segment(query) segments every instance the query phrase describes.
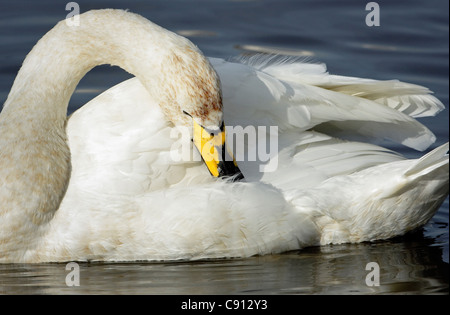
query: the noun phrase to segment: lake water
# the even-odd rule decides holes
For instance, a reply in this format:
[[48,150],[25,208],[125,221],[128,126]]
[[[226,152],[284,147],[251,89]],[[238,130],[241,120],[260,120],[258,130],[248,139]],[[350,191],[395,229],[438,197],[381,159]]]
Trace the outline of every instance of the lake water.
[[[188,37],[209,56],[226,58],[259,52],[306,56],[326,63],[330,73],[379,79],[397,79],[426,86],[448,107],[449,65],[449,30],[448,1],[438,0],[377,1],[380,8],[380,26],[367,27],[365,7],[368,1],[325,1],[249,0],[245,1],[205,0],[110,1],[90,0],[78,2],[81,12],[96,8],[110,7],[127,9],[140,14],[162,26]],[[126,264],[86,263],[80,264],[80,286],[68,287],[65,280],[68,274],[65,264],[0,264],[0,294],[289,294],[448,294],[449,234],[449,198],[425,227],[404,237],[380,242],[309,248],[284,254],[243,259],[176,263],[130,263]],[[66,17],[65,1],[48,1],[1,0],[0,5],[0,103],[4,102],[23,59],[38,39],[58,21]],[[89,73],[81,82],[72,99],[69,112],[74,110],[102,91],[130,76],[118,68],[98,67]],[[432,148],[449,140],[448,110],[438,116],[420,120],[436,134],[438,140]],[[369,286],[365,283],[369,273],[365,268],[368,262],[377,262],[380,268],[380,286]],[[398,146],[392,146],[407,157],[417,157],[423,154]]]

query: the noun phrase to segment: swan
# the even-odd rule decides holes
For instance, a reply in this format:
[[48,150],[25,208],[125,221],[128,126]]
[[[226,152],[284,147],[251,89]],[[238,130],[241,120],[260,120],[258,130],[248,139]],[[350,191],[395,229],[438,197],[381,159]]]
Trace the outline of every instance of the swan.
[[[424,225],[434,214],[448,194],[448,142],[417,159],[409,159],[369,141],[388,139],[422,151],[435,141],[435,136],[414,118],[433,115],[445,108],[426,88],[394,80],[381,81],[328,74],[324,65],[271,56],[260,56],[234,61],[206,57],[188,40],[156,25],[141,16],[127,11],[108,9],[81,13],[78,27],[62,21],[40,39],[23,62],[0,115],[0,263],[23,263],[85,261],[188,260],[208,258],[227,258],[269,254],[334,243],[371,241],[397,236]],[[109,89],[67,117],[68,102],[80,79],[91,69],[100,64],[117,65],[136,76]],[[257,130],[258,142],[247,141],[242,153],[232,151],[243,144],[236,139]],[[269,151],[269,158],[254,159],[250,149]],[[175,158],[186,143],[190,147],[189,159]],[[231,152],[232,158],[219,158],[219,147]]]

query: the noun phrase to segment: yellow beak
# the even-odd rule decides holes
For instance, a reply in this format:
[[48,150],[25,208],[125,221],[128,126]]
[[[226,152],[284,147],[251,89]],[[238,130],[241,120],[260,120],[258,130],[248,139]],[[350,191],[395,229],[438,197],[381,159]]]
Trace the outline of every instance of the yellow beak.
[[239,169],[233,155],[226,149],[225,140],[225,127],[223,123],[222,124],[219,132],[213,133],[206,130],[206,128],[200,125],[193,119],[193,141],[200,153],[211,174],[215,177],[233,177],[233,181],[237,181],[243,179],[243,175]]

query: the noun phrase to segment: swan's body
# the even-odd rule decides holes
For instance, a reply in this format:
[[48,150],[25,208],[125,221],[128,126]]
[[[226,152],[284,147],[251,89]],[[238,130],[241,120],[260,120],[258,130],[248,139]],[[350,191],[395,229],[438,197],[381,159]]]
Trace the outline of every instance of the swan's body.
[[[269,172],[260,172],[268,164],[256,161],[237,161],[246,181],[233,183],[212,178],[202,161],[176,161],[171,154],[177,148],[174,125],[192,127],[190,118],[181,112],[186,111],[198,122],[210,126],[218,126],[222,119],[222,96],[216,74],[207,61],[191,43],[133,14],[114,10],[103,10],[82,14],[79,28],[70,28],[62,22],[39,42],[24,62],[0,116],[0,262],[30,262],[86,260],[167,260],[246,256],[281,252],[318,244],[368,241],[401,235],[426,223],[448,195],[448,145],[436,149],[418,160],[408,160],[376,145],[334,139],[333,134],[391,139],[422,151],[435,140],[433,134],[412,117],[435,115],[444,106],[424,88],[395,81],[384,82],[327,75],[321,65],[251,61],[249,65],[227,62],[217,59],[210,60],[221,79],[226,126],[278,126],[277,167]],[[103,62],[119,65],[137,76],[110,89],[74,113],[66,123],[67,103],[77,83],[90,68]]]

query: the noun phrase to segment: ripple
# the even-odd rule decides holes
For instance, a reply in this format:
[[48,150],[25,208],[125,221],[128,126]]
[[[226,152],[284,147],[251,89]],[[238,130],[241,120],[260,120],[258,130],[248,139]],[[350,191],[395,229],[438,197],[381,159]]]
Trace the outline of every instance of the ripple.
[[254,45],[235,45],[234,48],[245,51],[250,52],[263,53],[272,54],[276,54],[294,56],[314,56],[315,54],[314,52],[306,50],[296,50],[287,48],[275,47],[266,46]]
[[89,94],[96,93],[96,94],[100,93],[104,91],[104,89],[94,88],[77,88],[74,93],[79,94]]
[[191,37],[208,37],[217,36],[217,33],[212,31],[201,30],[197,30],[193,29],[195,30],[180,30],[176,31],[176,33],[182,36]]
[[362,47],[360,48],[376,51],[390,52],[417,53],[427,53],[431,50],[428,48],[411,47],[405,46],[384,45],[382,44],[370,44],[366,43],[360,44],[358,43],[354,45]]

